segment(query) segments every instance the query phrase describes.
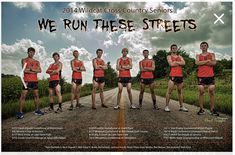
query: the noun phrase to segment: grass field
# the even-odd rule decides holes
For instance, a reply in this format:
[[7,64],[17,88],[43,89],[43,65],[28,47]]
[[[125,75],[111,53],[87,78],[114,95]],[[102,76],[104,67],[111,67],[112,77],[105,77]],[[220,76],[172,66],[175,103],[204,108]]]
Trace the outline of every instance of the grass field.
[[[232,77],[230,74],[226,74],[226,76],[220,77],[215,78],[216,83],[215,104],[215,108],[219,111],[227,114],[232,115]],[[197,80],[195,77],[195,75],[191,75],[191,76],[185,79],[184,80],[184,88],[183,90],[184,102],[190,104],[194,105],[199,106],[198,101],[198,95]],[[166,78],[162,78],[164,79],[159,79],[155,81],[156,86],[155,89],[155,94],[161,96],[165,97],[167,88],[168,80],[170,79]],[[204,102],[204,107],[208,109],[210,108],[209,101],[208,93],[207,90],[204,96],[205,97]],[[172,95],[171,99],[178,100],[177,92],[175,87],[173,92]],[[138,89],[136,90],[140,90],[139,83],[134,83],[133,85],[133,89]],[[145,92],[150,92],[149,88],[145,88]]]

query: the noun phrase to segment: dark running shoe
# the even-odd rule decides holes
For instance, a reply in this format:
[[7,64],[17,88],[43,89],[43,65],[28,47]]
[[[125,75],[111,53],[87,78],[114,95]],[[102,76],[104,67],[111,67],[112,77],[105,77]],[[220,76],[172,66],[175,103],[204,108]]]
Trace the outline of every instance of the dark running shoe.
[[80,103],[78,103],[77,105],[76,103],[76,108],[81,108],[85,106]]
[[38,109],[38,110],[35,111],[35,115],[40,116],[44,115],[44,112],[43,112]]
[[160,108],[155,104],[153,104],[153,109],[155,110],[159,110]]
[[72,111],[73,109],[73,105],[71,105],[68,110]]
[[23,119],[24,117],[24,116],[23,112],[18,112],[16,116],[17,119]]
[[104,104],[100,105],[104,108],[108,108],[108,106]]
[[210,110],[210,114],[214,116],[219,116],[219,114],[214,108],[211,112]]
[[62,108],[58,107],[56,111],[54,112],[57,113],[62,112]]
[[200,108],[200,109],[197,114],[200,115],[204,115],[205,113],[205,111],[204,110]]

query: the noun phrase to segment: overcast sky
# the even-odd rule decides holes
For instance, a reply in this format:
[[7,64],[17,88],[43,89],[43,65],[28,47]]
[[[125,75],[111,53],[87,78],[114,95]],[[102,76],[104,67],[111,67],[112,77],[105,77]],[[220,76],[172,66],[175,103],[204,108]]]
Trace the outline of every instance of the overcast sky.
[[[22,58],[27,56],[27,48],[33,46],[36,50],[35,58],[39,60],[43,71],[39,76],[40,78],[45,77],[49,77],[45,72],[49,64],[53,62],[51,56],[53,52],[59,52],[61,56],[61,61],[64,65],[62,74],[68,82],[71,80],[71,72],[70,61],[72,58],[72,51],[76,49],[80,52],[80,59],[84,61],[87,72],[83,73],[84,83],[91,83],[93,69],[90,61],[96,56],[95,52],[98,47],[104,49],[104,59],[107,63],[109,60],[114,68],[117,58],[121,57],[121,48],[126,47],[130,50],[129,55],[133,60],[132,77],[138,73],[138,62],[143,58],[142,53],[143,49],[149,49],[151,56],[161,49],[169,51],[169,46],[173,43],[177,44],[194,58],[196,53],[200,53],[199,44],[203,41],[207,41],[210,47],[209,51],[214,52],[217,59],[230,59],[232,56],[232,2],[208,2],[196,2],[192,3],[188,2],[171,2],[167,3],[149,2],[136,2],[128,3],[124,2],[120,3],[108,2],[104,3],[92,2],[88,3],[40,2],[36,2],[32,3],[28,2],[2,2],[2,41],[1,45],[2,59],[2,73],[19,75],[21,68],[20,63]],[[150,29],[145,32],[141,27],[144,18],[155,19],[160,18],[168,20],[195,19],[197,27],[195,31],[188,29],[177,32],[163,32]],[[63,8],[109,8],[113,9],[122,8],[139,9],[161,8],[173,10],[173,13],[114,13],[75,13],[71,14],[67,13],[63,13]],[[101,18],[105,20],[116,20],[120,19],[133,20],[136,27],[136,31],[130,32],[121,30],[114,32],[102,32],[100,29],[96,30],[92,19]],[[77,30],[78,31],[64,30],[62,19],[72,19],[88,20],[88,29],[86,32]],[[56,20],[56,31],[51,33],[47,30],[41,31],[40,32],[37,21],[42,18]],[[214,12],[218,16],[225,15],[221,18],[224,24],[219,21],[215,24],[216,19]]]

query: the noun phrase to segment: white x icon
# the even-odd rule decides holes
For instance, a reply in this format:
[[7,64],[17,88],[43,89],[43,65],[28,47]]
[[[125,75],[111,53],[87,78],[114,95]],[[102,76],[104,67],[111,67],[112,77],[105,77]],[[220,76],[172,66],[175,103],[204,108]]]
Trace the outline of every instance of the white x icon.
[[220,19],[225,15],[223,14],[219,16],[221,17],[218,17],[214,12],[214,16],[218,18],[217,19],[214,23],[215,24],[219,21],[223,24],[224,24],[223,20]]

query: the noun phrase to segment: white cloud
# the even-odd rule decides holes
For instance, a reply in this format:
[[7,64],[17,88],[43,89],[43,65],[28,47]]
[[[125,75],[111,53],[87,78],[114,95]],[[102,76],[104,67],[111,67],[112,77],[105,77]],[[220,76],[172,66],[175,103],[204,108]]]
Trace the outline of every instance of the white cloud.
[[74,38],[71,34],[62,33],[62,36],[66,38],[68,40],[72,42],[75,42],[76,38],[75,40],[75,36]]
[[55,38],[56,36],[56,32],[50,32],[50,31],[46,29],[43,29],[39,31],[48,36],[49,35],[51,37]]
[[116,32],[106,32],[106,37],[103,44],[105,44],[103,45],[107,48],[114,45],[118,45],[117,44],[114,40],[115,39],[114,36],[115,38],[118,33],[118,31],[114,31]]
[[41,45],[43,44],[43,41],[39,40],[36,42]]
[[44,5],[40,2],[13,2],[13,3],[16,7],[21,9],[24,8],[31,8],[33,11],[42,12],[43,6]]

